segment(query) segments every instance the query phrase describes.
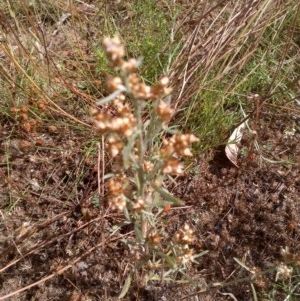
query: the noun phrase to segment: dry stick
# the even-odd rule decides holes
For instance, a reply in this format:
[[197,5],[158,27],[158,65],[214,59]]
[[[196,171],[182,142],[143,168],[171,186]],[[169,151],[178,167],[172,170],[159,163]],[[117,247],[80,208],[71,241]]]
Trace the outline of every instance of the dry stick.
[[105,162],[104,141],[104,137],[102,134],[101,147],[100,145],[100,141],[97,145],[98,149],[98,156],[97,169],[98,187],[98,193],[102,198],[103,200],[104,196],[104,185],[105,167]]
[[[55,216],[49,220],[47,220],[44,222],[38,225],[32,227],[21,236],[17,238],[14,242],[15,247],[18,249],[15,244],[22,242],[25,239],[33,234],[37,231],[41,229],[46,227],[48,225],[59,219],[61,216],[66,215],[71,213],[71,211],[66,211],[68,212],[64,212]],[[11,245],[7,247],[5,251],[0,254],[0,260],[1,262],[1,257],[3,257],[8,253],[11,248],[12,245]],[[21,259],[23,259],[28,255],[30,254],[26,253],[25,255],[22,255],[22,258],[20,258],[15,261],[13,261],[13,264],[17,262]],[[4,271],[8,266],[7,266],[0,270],[0,272]],[[30,250],[32,250],[37,246],[35,246]]]
[[[4,225],[8,232],[8,233],[10,232],[7,226],[4,215],[1,209],[0,212],[0,213],[2,217]],[[21,257],[23,258],[23,256],[16,243],[14,239],[12,239],[13,244]]]
[[105,194],[104,188],[104,184],[105,168],[105,151],[104,136],[102,136],[102,198],[104,198],[104,192]]
[[98,190],[98,194],[100,198],[101,196],[103,201],[104,195],[104,178],[105,172],[104,153],[104,138],[102,135],[102,143],[101,141],[102,146],[101,147],[100,143],[101,142],[97,143],[98,152],[97,167],[97,172]]
[[98,220],[103,219],[103,216],[100,216],[84,224],[77,228],[66,233],[51,239],[45,242],[40,244],[41,245],[36,245],[29,250],[26,254],[24,254],[22,258],[19,258],[14,260],[5,266],[4,268],[0,269],[0,273],[4,271],[18,262],[31,254],[35,252],[37,252],[37,250],[50,244],[54,242],[55,241],[57,241],[68,235],[73,234],[84,228],[90,224]]
[[[99,247],[103,245],[103,241],[87,251],[77,258],[71,261],[68,265],[45,277],[27,286],[17,290],[13,292],[3,296],[0,296],[0,300],[4,300],[15,295],[27,290],[44,282],[50,279],[51,279],[57,275],[62,275],[64,272],[73,267],[73,265],[77,263],[79,261],[84,257],[88,255]],[[115,241],[118,240],[124,236],[125,235],[122,235],[114,239],[109,240],[109,242]]]
[[[28,231],[19,237],[15,240],[13,240],[13,244],[19,253],[22,257],[22,259],[29,254],[22,255],[19,250],[16,244],[25,239],[31,235],[38,230],[50,224],[55,221],[62,216],[68,214],[72,211],[66,211],[68,212],[63,212],[55,216],[51,219],[44,222],[36,226],[31,227]],[[0,176],[4,178],[7,182],[9,186],[14,188],[17,192],[19,197],[21,198],[25,198],[26,199],[23,195],[23,194],[18,191],[18,187],[10,178],[6,176],[2,170],[0,168]],[[7,247],[5,251],[0,254],[0,260],[1,262],[1,257],[3,257],[8,253],[12,246],[13,245],[11,245]],[[13,264],[19,261],[21,259],[20,258],[15,261],[13,261]],[[0,270],[0,272],[5,270],[8,266],[7,266]],[[1,212],[1,213],[3,217],[2,210]]]
[[97,143],[98,153],[97,168],[97,172],[98,188],[98,193],[99,197],[102,196],[101,186],[102,186],[103,175],[101,171],[100,172],[101,168],[101,148],[100,143]]

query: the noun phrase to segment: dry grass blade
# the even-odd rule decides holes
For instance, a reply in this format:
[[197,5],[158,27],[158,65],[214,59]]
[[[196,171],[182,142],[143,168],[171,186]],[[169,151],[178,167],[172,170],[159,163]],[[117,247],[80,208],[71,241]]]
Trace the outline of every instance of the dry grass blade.
[[189,19],[185,18],[182,42],[184,46],[171,68],[171,77],[173,85],[181,87],[176,97],[173,101],[176,108],[180,108],[186,104],[198,93],[200,89],[205,89],[211,81],[217,81],[230,72],[239,73],[245,64],[251,57],[256,50],[261,39],[262,35],[270,24],[285,14],[292,2],[282,3],[282,1],[237,1],[239,2],[225,1],[219,1],[218,5],[207,6],[207,2],[197,5],[194,10]]
[[[20,1],[19,7],[12,3],[8,6],[11,8],[8,12],[0,11],[1,37],[0,52],[3,58],[1,62],[1,78],[3,86],[12,94],[11,98],[15,105],[20,102],[26,103],[30,97],[38,97],[43,99],[47,103],[47,107],[55,114],[65,117],[76,123],[88,128],[91,126],[88,123],[77,116],[76,113],[60,104],[73,95],[85,101],[90,104],[95,101],[91,97],[76,87],[74,83],[82,81],[84,72],[91,74],[88,67],[81,68],[83,64],[91,66],[94,63],[93,58],[86,58],[87,46],[81,41],[76,30],[78,23],[79,7],[67,6],[56,1],[52,4],[46,3],[40,6],[34,3],[31,11],[25,1]],[[70,64],[74,65],[78,70],[76,78],[68,71]],[[50,21],[42,19],[46,18],[57,20],[54,24],[49,26]],[[68,58],[73,56],[76,57],[76,61],[71,62]],[[73,30],[68,31],[67,27],[72,27]],[[55,41],[61,42],[58,46]]]

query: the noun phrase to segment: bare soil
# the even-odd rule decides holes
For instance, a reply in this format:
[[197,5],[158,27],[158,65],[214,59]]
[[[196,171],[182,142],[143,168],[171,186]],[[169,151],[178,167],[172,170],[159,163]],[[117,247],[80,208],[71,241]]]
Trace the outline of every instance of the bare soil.
[[[226,294],[231,293],[239,300],[252,300],[248,280],[237,284],[235,280],[250,276],[233,258],[238,259],[251,269],[267,273],[253,282],[259,292],[268,291],[276,275],[275,267],[281,263],[291,264],[299,270],[300,252],[299,234],[300,202],[300,145],[299,119],[295,120],[295,115],[265,109],[261,116],[258,137],[263,153],[253,152],[251,156],[240,158],[240,170],[233,166],[225,156],[222,149],[213,151],[210,160],[207,155],[199,159],[192,173],[179,180],[172,191],[186,202],[186,208],[170,210],[165,217],[169,219],[171,229],[176,229],[186,222],[192,225],[197,237],[194,248],[198,251],[209,250],[207,254],[199,259],[199,263],[192,266],[189,271],[198,285],[155,283],[150,283],[145,287],[134,284],[129,292],[127,300],[177,300],[184,298],[195,301],[197,296],[203,300],[227,300]],[[2,208],[1,227],[1,276],[0,297],[42,279],[41,283],[9,299],[14,300],[116,300],[125,279],[126,267],[131,257],[124,245],[111,235],[114,223],[123,218],[100,207],[93,201],[97,190],[96,172],[93,166],[86,166],[80,182],[75,183],[76,164],[80,140],[75,137],[53,137],[49,136],[49,141],[60,138],[60,151],[45,150],[11,153],[10,166],[1,166],[1,208],[11,207],[9,214],[5,215]],[[223,288],[207,288],[213,283],[222,281],[233,283]],[[121,229],[120,235],[128,235],[131,227]],[[24,186],[28,187],[26,195],[19,195],[17,191],[24,191]],[[43,279],[50,276],[50,280]]]
[[[1,119],[0,159],[0,301],[6,295],[23,288],[28,287],[7,299],[12,301],[39,300],[64,300],[71,301],[116,300],[124,283],[132,255],[120,239],[131,235],[132,227],[128,225],[117,231],[114,225],[122,222],[123,217],[106,208],[104,200],[98,197],[98,156],[95,137],[91,130],[75,131],[66,125],[59,115],[51,114],[61,126],[49,130],[50,124],[37,124],[34,135],[22,131],[17,120],[7,117]],[[208,250],[207,254],[198,259],[199,264],[193,264],[188,271],[192,279],[190,284],[150,282],[144,287],[139,280],[144,276],[137,274],[125,300],[163,301],[174,300],[232,300],[247,301],[253,298],[249,281],[252,274],[240,265],[235,258],[252,270],[263,273],[252,281],[258,293],[262,294],[272,289],[278,264],[286,264],[294,268],[296,274],[300,274],[300,109],[295,101],[287,108],[278,110],[265,103],[258,120],[256,141],[261,149],[255,148],[253,136],[245,136],[242,142],[242,151],[239,160],[240,168],[234,167],[226,157],[223,147],[197,158],[192,170],[184,177],[177,179],[177,184],[169,187],[172,192],[186,202],[183,208],[174,208],[165,214],[170,226],[170,234],[187,222],[193,229],[197,237],[194,248],[197,252]],[[75,95],[63,108],[88,123],[88,118],[78,101],[76,107],[69,108],[67,104],[76,102],[79,94]],[[59,31],[51,47],[61,56],[68,55],[61,52],[63,36]],[[279,291],[273,300],[282,300],[284,294]],[[76,35],[71,29],[64,31],[76,39]],[[49,33],[55,29],[52,23]],[[222,287],[216,284],[227,283]],[[94,151],[87,152],[88,147]]]

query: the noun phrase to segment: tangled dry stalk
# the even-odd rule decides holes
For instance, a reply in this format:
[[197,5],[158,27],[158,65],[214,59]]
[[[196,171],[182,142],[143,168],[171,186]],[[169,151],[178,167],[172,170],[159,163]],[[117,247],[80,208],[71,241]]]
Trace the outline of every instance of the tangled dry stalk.
[[[199,92],[209,88],[212,82],[222,81],[223,76],[231,74],[232,84],[235,78],[242,70],[245,65],[256,51],[267,28],[274,22],[279,22],[291,8],[294,10],[299,10],[299,4],[294,1],[284,1],[278,0],[274,1],[264,0],[246,1],[248,0],[232,1],[216,1],[211,3],[199,0],[194,3],[187,11],[177,29],[181,31],[182,37],[180,41],[183,45],[180,52],[172,64],[170,78],[173,86],[179,87],[177,95],[173,100],[174,107],[179,108],[183,107],[195,97]],[[232,87],[229,83],[227,89],[228,94]]]

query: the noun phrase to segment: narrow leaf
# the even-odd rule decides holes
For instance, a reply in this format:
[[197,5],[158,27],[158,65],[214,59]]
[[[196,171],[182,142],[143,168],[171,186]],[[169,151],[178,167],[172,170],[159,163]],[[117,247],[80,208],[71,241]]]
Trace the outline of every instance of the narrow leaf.
[[242,262],[238,259],[234,257],[233,259],[242,267],[248,271],[251,272],[250,268],[249,268]]
[[136,222],[134,226],[134,228],[135,234],[139,241],[141,242],[145,240],[143,236],[142,229],[141,231],[140,226],[138,222]]
[[126,279],[121,292],[119,296],[118,295],[118,299],[122,299],[127,293],[130,287],[132,278],[131,275],[130,273]]
[[164,259],[165,259],[168,264],[171,268],[174,268],[176,265],[176,259],[175,261],[174,257],[168,255],[163,252],[159,251],[157,251],[158,255],[162,257]]
[[160,188],[154,184],[151,184],[151,187],[156,191],[168,201],[169,201],[176,205],[183,205],[184,203],[183,201],[178,198],[174,197],[174,196],[164,189],[162,188]]
[[258,301],[257,294],[254,286],[251,282],[250,284],[251,288],[254,301]]

